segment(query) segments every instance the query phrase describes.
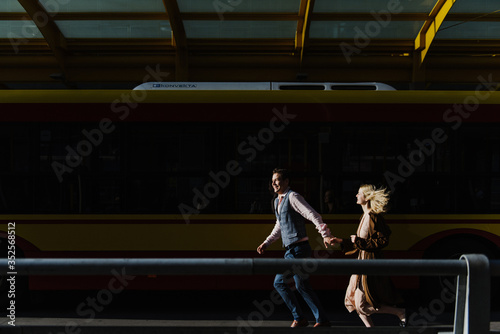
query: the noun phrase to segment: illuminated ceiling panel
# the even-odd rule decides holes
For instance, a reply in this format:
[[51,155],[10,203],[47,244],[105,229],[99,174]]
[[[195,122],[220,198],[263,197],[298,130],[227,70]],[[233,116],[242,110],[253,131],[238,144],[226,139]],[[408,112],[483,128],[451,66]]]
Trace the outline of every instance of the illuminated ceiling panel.
[[441,28],[436,35],[435,39],[476,39],[480,40],[489,39],[498,39],[500,36],[500,22],[466,22],[468,23],[448,21],[441,26]]
[[66,0],[62,1],[52,0],[38,0],[46,9],[48,13],[53,13],[78,12],[164,12],[165,10],[162,0],[81,0]]
[[382,11],[386,11],[394,13],[427,13],[431,11],[435,4],[435,0],[414,1],[408,0],[399,1],[393,0],[355,0],[351,1],[341,0],[315,0],[314,11],[316,13],[369,13],[372,11],[378,12]]
[[419,31],[422,25],[422,22],[408,21],[390,21],[382,25],[375,21],[315,21],[311,22],[310,33],[309,38],[351,39],[357,38],[364,39],[368,38],[371,39],[375,38],[380,39],[408,39],[413,38]]
[[297,24],[295,21],[236,21],[220,20],[218,21],[185,21],[184,25],[186,32],[187,38],[294,38]]
[[17,0],[2,0],[0,3],[0,12],[10,12],[8,13],[17,12],[24,12],[24,8],[21,6]]
[[39,30],[33,21],[0,21],[0,38],[18,39],[21,38],[26,39],[30,39],[43,38],[43,37]]
[[497,0],[483,0],[467,1],[461,0],[457,1],[449,13],[469,13],[488,14],[498,12],[500,11],[500,2]]
[[178,2],[179,8],[181,12],[206,13],[229,13],[233,12],[238,13],[290,13],[299,12],[300,0],[182,0]]
[[108,21],[104,20],[92,21],[56,21],[56,23],[63,34],[66,38],[171,38],[171,28],[169,21],[155,20],[116,20]]

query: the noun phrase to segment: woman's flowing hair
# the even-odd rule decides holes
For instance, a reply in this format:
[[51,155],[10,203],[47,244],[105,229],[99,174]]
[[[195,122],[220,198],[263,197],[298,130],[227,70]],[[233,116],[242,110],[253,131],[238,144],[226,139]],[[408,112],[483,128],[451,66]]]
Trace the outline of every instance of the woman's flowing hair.
[[376,214],[384,213],[388,211],[388,206],[390,198],[390,192],[385,188],[377,188],[373,185],[369,184],[365,184],[361,186],[360,185],[360,189],[364,195],[366,200],[369,201],[368,207]]

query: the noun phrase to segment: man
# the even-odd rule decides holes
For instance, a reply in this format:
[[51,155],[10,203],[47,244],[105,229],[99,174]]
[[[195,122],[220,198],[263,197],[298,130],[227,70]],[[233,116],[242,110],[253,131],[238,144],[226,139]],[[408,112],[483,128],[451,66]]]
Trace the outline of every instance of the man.
[[[262,255],[266,248],[281,237],[283,245],[286,249],[285,258],[311,258],[312,251],[306,233],[305,220],[312,221],[323,238],[325,248],[332,243],[332,237],[329,228],[324,224],[320,215],[305,201],[303,197],[289,188],[290,180],[289,172],[284,169],[273,169],[272,185],[275,192],[278,196],[275,200],[274,208],[277,219],[274,227],[271,233],[262,244],[258,246],[257,252]],[[313,290],[307,277],[297,274],[293,274],[297,289],[310,308],[316,320],[314,327],[330,326],[327,316],[316,294]],[[283,274],[278,274],[275,278],[274,285],[294,317],[291,327],[308,327],[308,322],[303,313],[296,297],[289,287]]]

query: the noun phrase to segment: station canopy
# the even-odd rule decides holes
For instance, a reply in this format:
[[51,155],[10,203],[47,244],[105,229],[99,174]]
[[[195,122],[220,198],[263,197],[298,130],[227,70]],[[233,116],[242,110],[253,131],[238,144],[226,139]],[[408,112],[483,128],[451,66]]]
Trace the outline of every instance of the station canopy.
[[131,88],[145,81],[244,81],[385,82],[401,89],[467,89],[483,78],[500,78],[498,54],[500,54],[500,1],[494,0],[183,0],[1,0],[0,8],[0,89],[36,88]]

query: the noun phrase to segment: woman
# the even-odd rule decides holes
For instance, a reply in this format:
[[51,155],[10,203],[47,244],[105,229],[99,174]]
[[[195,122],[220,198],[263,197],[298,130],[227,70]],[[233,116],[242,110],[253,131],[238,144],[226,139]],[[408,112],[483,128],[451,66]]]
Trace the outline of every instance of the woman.
[[[391,231],[385,223],[382,214],[386,212],[390,194],[384,188],[378,189],[372,185],[361,185],[357,195],[357,204],[361,205],[364,213],[360,221],[356,235],[351,235],[350,239],[334,238],[333,243],[340,243],[343,252],[347,255],[358,253],[358,259],[364,260],[381,258],[381,249],[387,246]],[[366,327],[374,327],[370,315],[376,313],[385,313],[397,315],[400,320],[400,326],[406,327],[405,309],[391,306],[401,302],[389,278],[380,276],[352,275],[345,295],[345,305],[349,312],[356,310]]]

